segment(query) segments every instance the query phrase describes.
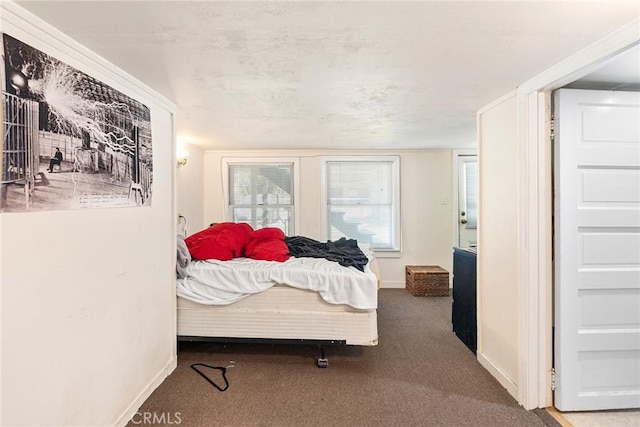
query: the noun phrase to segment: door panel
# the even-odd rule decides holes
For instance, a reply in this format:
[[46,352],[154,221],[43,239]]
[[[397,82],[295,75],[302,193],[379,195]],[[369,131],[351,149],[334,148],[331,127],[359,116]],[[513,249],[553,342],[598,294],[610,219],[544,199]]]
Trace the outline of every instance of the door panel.
[[640,235],[637,233],[589,233],[585,232],[581,234],[582,246],[582,267],[595,266],[619,265],[634,264],[640,257]]
[[597,202],[640,202],[640,170],[589,170],[581,172],[582,201],[594,203]]
[[623,142],[638,143],[637,136],[640,131],[640,122],[638,119],[638,111],[636,107],[629,107],[619,104],[613,110],[608,107],[594,106],[584,106],[582,110],[583,120],[583,136],[582,141],[586,143],[594,141],[608,144],[612,142]]
[[554,361],[557,378],[554,405],[563,411],[640,408],[640,94],[631,92],[560,90],[555,93],[555,111],[556,123],[554,188],[555,216],[554,252],[555,338]]
[[[618,328],[615,332],[620,332],[619,327],[632,327],[637,321],[637,317],[640,310],[640,295],[637,289],[625,289],[621,290],[617,289],[613,291],[606,289],[598,289],[596,290],[583,290],[579,292],[580,305],[582,306],[581,315],[582,325],[591,327],[604,326],[609,326]],[[602,309],[603,306],[614,306],[618,309],[612,313]],[[584,336],[588,336],[588,333],[594,331],[582,331]],[[597,333],[602,333],[604,330],[596,330]]]

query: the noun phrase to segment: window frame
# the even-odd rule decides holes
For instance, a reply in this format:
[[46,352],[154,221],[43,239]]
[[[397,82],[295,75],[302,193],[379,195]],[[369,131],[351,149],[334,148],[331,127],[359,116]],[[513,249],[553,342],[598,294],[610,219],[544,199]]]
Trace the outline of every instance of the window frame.
[[288,236],[296,236],[300,229],[300,208],[299,175],[299,157],[222,157],[222,164],[223,208],[223,217],[225,221],[233,221],[233,216],[232,211],[233,207],[230,203],[230,190],[229,185],[231,181],[229,175],[231,169],[230,166],[267,166],[292,165],[292,190],[291,194],[293,198],[293,230],[290,230]]
[[330,162],[392,162],[392,193],[393,197],[392,204],[392,243],[391,248],[380,248],[372,246],[375,251],[377,256],[385,257],[386,256],[390,257],[399,256],[402,250],[401,219],[401,186],[400,161],[401,159],[399,155],[349,155],[345,156],[321,156],[321,234],[325,240],[330,238],[329,228],[328,207],[328,178],[327,167]]

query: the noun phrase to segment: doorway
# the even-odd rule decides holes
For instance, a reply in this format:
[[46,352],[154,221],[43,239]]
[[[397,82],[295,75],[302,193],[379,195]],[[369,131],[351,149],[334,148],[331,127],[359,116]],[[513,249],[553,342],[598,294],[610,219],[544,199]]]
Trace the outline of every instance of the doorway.
[[455,163],[454,168],[456,172],[455,182],[457,182],[456,191],[456,207],[454,211],[455,217],[455,245],[462,248],[473,247],[477,245],[478,200],[478,165],[477,154],[473,153],[456,153],[454,160]]

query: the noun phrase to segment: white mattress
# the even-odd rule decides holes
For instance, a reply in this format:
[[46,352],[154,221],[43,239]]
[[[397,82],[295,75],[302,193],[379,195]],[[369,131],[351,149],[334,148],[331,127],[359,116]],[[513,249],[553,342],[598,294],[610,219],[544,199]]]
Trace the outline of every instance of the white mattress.
[[344,340],[351,345],[377,345],[377,313],[375,309],[357,309],[345,304],[330,304],[324,301],[317,292],[280,285],[276,285],[263,292],[251,295],[231,305],[204,305],[178,297],[178,336],[229,338]]

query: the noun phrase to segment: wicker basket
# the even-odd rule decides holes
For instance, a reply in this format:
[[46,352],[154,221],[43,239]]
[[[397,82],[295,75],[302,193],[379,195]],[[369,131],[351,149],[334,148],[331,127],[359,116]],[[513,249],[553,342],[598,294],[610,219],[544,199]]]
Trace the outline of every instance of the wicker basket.
[[414,296],[449,296],[449,272],[438,266],[417,266],[406,266],[406,289]]

